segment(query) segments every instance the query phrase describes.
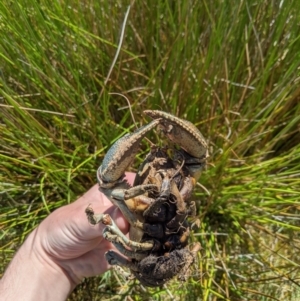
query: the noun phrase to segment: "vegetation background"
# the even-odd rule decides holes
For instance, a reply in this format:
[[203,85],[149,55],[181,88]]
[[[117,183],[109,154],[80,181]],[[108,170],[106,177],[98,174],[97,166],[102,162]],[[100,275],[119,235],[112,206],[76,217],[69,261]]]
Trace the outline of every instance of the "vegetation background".
[[[299,78],[300,56],[300,14],[298,1],[250,1],[208,0],[165,1],[141,0],[137,1],[71,0],[60,1],[38,0],[1,0],[0,5],[0,177],[1,269],[2,273],[18,247],[33,228],[53,210],[74,200],[96,182],[95,172],[109,146],[117,139],[135,127],[125,99],[117,93],[129,98],[138,126],[149,121],[141,112],[145,109],[159,109],[189,120],[195,124],[209,141],[210,149],[209,165],[195,194],[201,223],[190,240],[201,242],[202,250],[187,283],[179,284],[176,279],[163,288],[145,289],[134,281],[126,281],[113,271],[97,278],[87,279],[74,291],[68,300],[299,300],[300,197],[300,97]],[[145,143],[133,169],[142,161],[149,147]],[[127,22],[123,19],[130,3],[131,7]],[[120,50],[117,61],[112,63],[119,46]],[[120,39],[122,26],[125,30],[122,44]],[[157,139],[153,132],[151,139]]]

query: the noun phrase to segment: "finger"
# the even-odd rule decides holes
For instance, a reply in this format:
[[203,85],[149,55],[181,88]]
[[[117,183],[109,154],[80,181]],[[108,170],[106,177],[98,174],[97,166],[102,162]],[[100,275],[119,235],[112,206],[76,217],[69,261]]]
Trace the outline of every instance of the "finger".
[[124,234],[128,233],[129,229],[129,224],[127,220],[124,217],[122,213],[119,208],[115,207],[112,213],[110,214],[112,218],[119,228]]
[[136,175],[136,173],[128,172],[126,172],[125,175],[126,180],[127,180],[130,185],[133,185]]
[[104,255],[106,251],[114,247],[107,241],[102,241],[97,244],[94,248],[87,252],[75,258],[68,260],[63,260],[61,263],[62,266],[72,266],[77,268],[73,269],[75,274],[76,274],[80,280],[84,277],[90,277],[98,275],[108,270],[110,266],[106,260]]

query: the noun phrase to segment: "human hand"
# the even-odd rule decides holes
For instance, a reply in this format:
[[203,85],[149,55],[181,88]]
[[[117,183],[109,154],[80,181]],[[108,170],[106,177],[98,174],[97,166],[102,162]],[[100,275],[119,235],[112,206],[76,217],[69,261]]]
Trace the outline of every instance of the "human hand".
[[[102,233],[104,227],[101,223],[93,226],[88,222],[85,212],[85,210],[90,204],[95,212],[110,214],[113,219],[124,233],[128,233],[128,223],[124,218],[119,209],[112,205],[112,204],[104,194],[99,191],[98,185],[95,185],[76,201],[69,205],[59,208],[46,218],[39,226],[37,230],[37,236],[40,241],[38,245],[44,253],[48,255],[51,259],[69,273],[70,276],[75,283],[79,283],[83,277],[89,277],[101,274],[110,267],[104,257],[105,252],[114,248],[112,244],[103,238]],[[129,183],[132,183],[136,174],[128,173],[126,177]]]
[[[97,212],[110,214],[119,227],[124,233],[128,233],[128,224],[120,212],[98,189],[98,185],[95,185],[77,200],[70,204],[56,210],[47,217],[29,236],[23,244],[5,273],[0,285],[0,291],[8,287],[7,291],[14,294],[8,296],[7,300],[32,300],[38,297],[39,300],[64,300],[67,296],[83,278],[98,275],[106,271],[110,267],[104,257],[104,253],[110,249],[114,249],[113,245],[102,237],[102,231],[105,227],[101,224],[92,226],[88,221],[84,210],[90,205]],[[127,172],[126,177],[127,181],[132,184],[134,180],[135,174]],[[44,298],[40,293],[36,295],[37,290],[42,290],[45,295]],[[18,291],[23,292],[18,295]]]

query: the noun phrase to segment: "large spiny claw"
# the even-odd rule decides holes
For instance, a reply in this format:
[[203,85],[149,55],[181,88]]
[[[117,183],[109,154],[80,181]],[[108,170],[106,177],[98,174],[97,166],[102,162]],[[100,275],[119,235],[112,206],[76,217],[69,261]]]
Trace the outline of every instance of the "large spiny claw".
[[152,129],[159,124],[159,120],[155,120],[150,123],[140,128],[131,134],[127,134],[115,142],[111,147],[105,156],[103,161],[97,172],[97,176],[99,184],[101,188],[110,188],[115,187],[117,183],[122,181],[125,172],[128,167],[134,160],[139,150],[139,145],[141,141],[146,135]]
[[147,110],[143,112],[149,116],[153,119],[159,119],[161,127],[164,133],[173,143],[178,145],[187,152],[190,156],[197,158],[203,158],[205,159],[208,155],[208,148],[207,143],[203,136],[194,124],[186,120],[181,119],[171,114],[162,111],[156,110]]
[[208,146],[206,141],[198,129],[190,122],[186,120],[181,119],[171,114],[162,111],[154,110],[147,110],[143,112],[155,120],[159,120],[160,128],[169,140],[181,147],[187,153],[182,153],[185,163],[185,167],[189,170],[189,174],[197,181],[200,176],[201,172],[206,164],[206,162],[208,155]]

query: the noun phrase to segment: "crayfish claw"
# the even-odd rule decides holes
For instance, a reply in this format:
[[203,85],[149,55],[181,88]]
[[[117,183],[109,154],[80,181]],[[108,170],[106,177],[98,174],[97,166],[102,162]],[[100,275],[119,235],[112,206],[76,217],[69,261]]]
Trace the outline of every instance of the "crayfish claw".
[[100,187],[107,188],[115,187],[117,183],[123,180],[125,171],[134,160],[139,150],[139,146],[141,141],[146,135],[147,133],[159,124],[159,120],[155,120],[150,123],[138,129],[131,134],[127,134],[115,142],[111,147],[105,156],[102,163],[97,172],[97,176]]
[[206,140],[196,126],[187,120],[181,119],[169,113],[157,110],[145,110],[144,113],[150,117],[155,120],[159,120],[160,125],[163,132],[168,138],[171,141],[175,144],[177,144],[189,154],[193,157],[198,158],[206,158],[208,155],[208,148]]

